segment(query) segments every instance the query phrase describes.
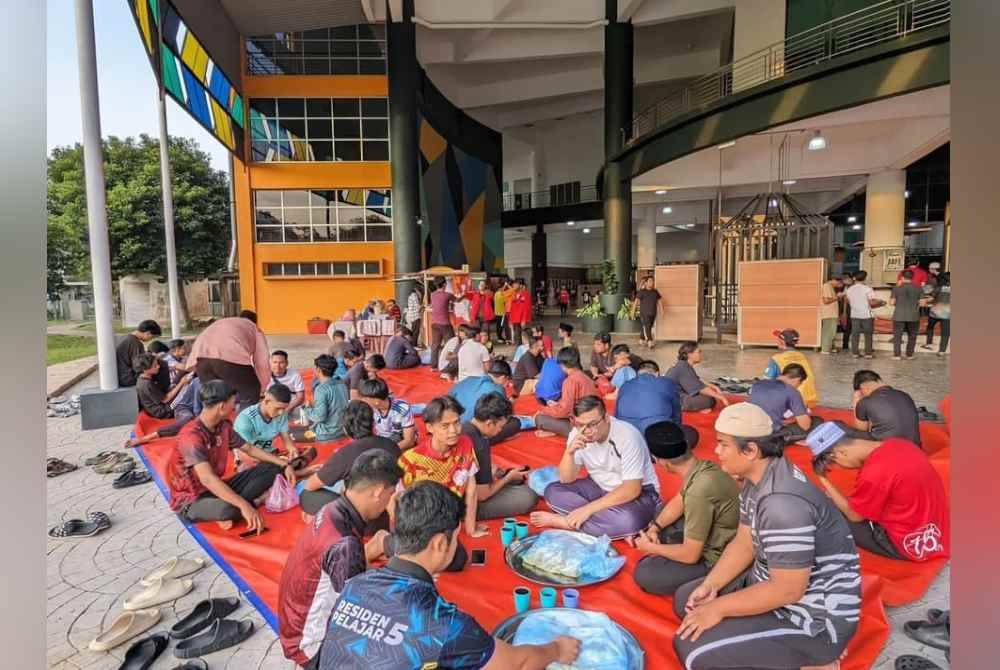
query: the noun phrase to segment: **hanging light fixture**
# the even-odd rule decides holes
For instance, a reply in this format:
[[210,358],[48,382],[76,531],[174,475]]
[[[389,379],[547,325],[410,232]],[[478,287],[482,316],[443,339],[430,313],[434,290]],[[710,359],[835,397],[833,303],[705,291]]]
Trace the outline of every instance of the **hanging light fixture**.
[[662,213],[667,214],[668,214],[672,213],[672,207],[670,206],[664,206],[662,209]]
[[818,129],[808,143],[808,150],[813,151],[827,149],[827,142],[825,138],[821,133]]
[[656,196],[657,195],[663,195],[667,193],[667,190],[665,189],[659,189],[655,191]]
[[852,224],[852,230],[856,230],[854,231],[860,230],[862,229],[862,225],[858,224],[854,224],[853,226]]
[[575,225],[575,221],[567,221],[567,226],[569,226],[571,227]]
[[789,185],[793,185],[797,183],[797,180],[793,179],[787,179],[782,181],[782,184],[787,186]]
[[849,216],[848,215],[847,222],[850,223],[854,223],[857,221],[857,217],[853,215]]
[[591,231],[591,229],[589,228],[583,228],[582,230],[583,234],[589,234]]

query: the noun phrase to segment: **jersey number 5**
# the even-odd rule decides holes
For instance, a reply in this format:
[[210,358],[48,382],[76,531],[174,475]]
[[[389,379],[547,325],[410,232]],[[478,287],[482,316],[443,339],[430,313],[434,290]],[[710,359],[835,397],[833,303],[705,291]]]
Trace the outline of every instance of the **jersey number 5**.
[[384,644],[398,646],[403,640],[403,635],[408,629],[407,625],[400,623],[394,623],[388,634],[384,639]]

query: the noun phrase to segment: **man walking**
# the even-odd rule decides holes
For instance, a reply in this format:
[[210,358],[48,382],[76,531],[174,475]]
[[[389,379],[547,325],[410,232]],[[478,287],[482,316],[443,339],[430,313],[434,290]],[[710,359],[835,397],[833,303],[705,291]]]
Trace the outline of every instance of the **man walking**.
[[655,336],[654,327],[657,316],[663,311],[662,296],[654,287],[654,278],[649,276],[642,280],[641,288],[636,295],[639,302],[639,310],[642,329],[640,338],[650,350],[654,347]]
[[454,336],[454,331],[450,319],[451,309],[456,297],[446,290],[446,280],[440,276],[436,282],[436,290],[430,295],[432,340],[430,345],[431,351],[431,367],[437,369],[439,357],[442,344]]
[[875,358],[873,354],[874,316],[872,308],[883,306],[885,302],[875,297],[875,291],[865,283],[868,273],[862,270],[854,274],[855,283],[846,292],[847,299],[850,307],[851,329],[851,348],[854,358],[861,358],[859,347],[861,334],[865,335],[865,359]]
[[913,359],[919,328],[919,311],[922,295],[922,289],[914,281],[914,272],[908,269],[902,272],[897,286],[892,289],[890,304],[894,306],[893,319],[893,338],[894,360],[901,360],[902,335],[905,330],[907,336],[906,356],[907,360]]

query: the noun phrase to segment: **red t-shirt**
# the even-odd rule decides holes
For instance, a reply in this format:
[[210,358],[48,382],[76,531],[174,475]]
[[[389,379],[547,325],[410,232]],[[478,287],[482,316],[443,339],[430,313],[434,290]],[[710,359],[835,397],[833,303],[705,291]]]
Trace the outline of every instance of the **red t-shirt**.
[[522,289],[512,295],[509,312],[510,316],[510,322],[514,324],[527,324],[531,317],[531,299],[530,294],[527,289]]
[[450,325],[450,315],[452,303],[455,301],[455,295],[446,291],[442,289],[433,291],[430,296],[431,316],[431,320],[432,324],[445,325]]
[[212,432],[203,424],[199,417],[185,425],[178,434],[166,472],[167,483],[171,493],[170,506],[172,510],[179,511],[194,501],[207,490],[194,470],[194,466],[203,462],[208,462],[217,476],[222,477],[228,465],[230,451],[243,445],[244,441],[234,429],[231,421],[225,418]]
[[949,556],[950,547],[949,516],[944,487],[941,479],[920,447],[903,438],[889,438],[871,454],[858,472],[855,490],[849,498],[849,505],[856,513],[882,526],[899,552],[910,560],[922,561]]
[[[905,269],[912,271],[913,273],[912,283],[918,287],[922,287],[927,281],[929,277],[929,272],[918,266],[910,266]],[[902,278],[902,271],[897,276],[897,282]]]
[[408,488],[418,481],[427,480],[435,481],[443,485],[460,497],[464,495],[469,480],[474,478],[479,469],[472,441],[468,435],[462,434],[456,444],[444,457],[432,449],[430,436],[425,437],[423,441],[415,447],[404,452],[399,459],[399,464],[403,471],[402,485]]
[[547,357],[551,357],[553,354],[553,343],[552,338],[548,335],[542,335],[543,346],[544,352]]
[[564,289],[560,291],[559,298],[559,302],[562,304],[568,304],[570,299],[569,292]]
[[481,305],[480,304],[481,313],[478,315],[485,321],[491,321],[495,318],[494,309],[494,295],[492,291],[487,290],[487,291],[480,293]]

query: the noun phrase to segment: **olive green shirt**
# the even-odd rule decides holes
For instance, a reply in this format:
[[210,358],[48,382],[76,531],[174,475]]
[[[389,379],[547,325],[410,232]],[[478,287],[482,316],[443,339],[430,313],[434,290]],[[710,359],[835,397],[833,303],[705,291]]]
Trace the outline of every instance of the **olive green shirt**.
[[680,493],[684,506],[684,537],[703,542],[702,558],[707,565],[714,565],[730,541],[735,537],[739,524],[739,490],[733,478],[721,470],[718,465],[712,462],[698,459],[684,479]]

